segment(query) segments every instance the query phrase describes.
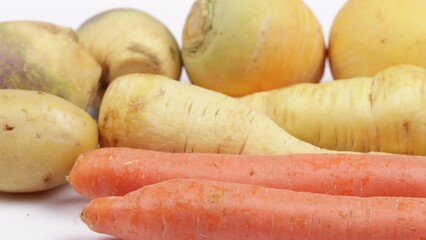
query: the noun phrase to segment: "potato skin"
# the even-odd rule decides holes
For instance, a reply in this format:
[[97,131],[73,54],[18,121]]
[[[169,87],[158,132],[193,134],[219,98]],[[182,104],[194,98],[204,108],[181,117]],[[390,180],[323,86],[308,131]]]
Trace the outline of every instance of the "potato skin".
[[89,114],[74,104],[54,95],[39,91],[11,89],[0,89],[0,191],[7,192],[31,192],[44,190],[56,187],[66,182],[66,177],[79,154],[97,147],[98,139],[97,124]]

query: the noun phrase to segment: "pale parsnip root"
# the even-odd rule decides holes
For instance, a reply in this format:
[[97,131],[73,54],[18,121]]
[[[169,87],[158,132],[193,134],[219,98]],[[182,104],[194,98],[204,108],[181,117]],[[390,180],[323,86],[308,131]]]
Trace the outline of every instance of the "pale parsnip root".
[[373,151],[403,154],[426,155],[426,93],[426,69],[407,65],[391,67],[372,78],[357,78],[317,84],[301,84],[272,91],[259,93],[240,98],[241,101],[272,118],[275,122],[289,133],[302,140],[324,148],[345,151],[369,152]]
[[106,92],[101,105],[99,120],[101,143],[102,147],[128,147],[163,151],[176,152],[231,153],[238,154],[273,154],[326,152],[326,151],[292,137],[266,116],[257,112],[235,99],[222,94],[195,86],[174,81],[164,76],[145,74],[131,74],[119,78],[112,82]]

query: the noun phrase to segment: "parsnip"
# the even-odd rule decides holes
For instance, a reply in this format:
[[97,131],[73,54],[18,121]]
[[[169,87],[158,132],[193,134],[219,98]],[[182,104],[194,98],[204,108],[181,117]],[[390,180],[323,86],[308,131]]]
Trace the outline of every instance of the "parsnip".
[[192,85],[181,83],[160,75],[140,74],[132,74],[120,77],[112,82],[105,93],[101,106],[99,116],[100,139],[102,147],[128,147],[173,152],[235,153],[240,154],[279,154],[305,152],[323,152],[327,151],[301,141],[289,135],[266,116],[253,110],[238,100],[216,92]]
[[266,114],[270,117],[280,126],[291,134],[300,139],[323,148],[339,150],[365,152],[375,151],[404,154],[426,155],[426,97],[426,69],[407,65],[389,68],[373,77],[357,78],[336,81],[318,84],[302,84],[271,91],[259,93],[240,98],[241,101]]

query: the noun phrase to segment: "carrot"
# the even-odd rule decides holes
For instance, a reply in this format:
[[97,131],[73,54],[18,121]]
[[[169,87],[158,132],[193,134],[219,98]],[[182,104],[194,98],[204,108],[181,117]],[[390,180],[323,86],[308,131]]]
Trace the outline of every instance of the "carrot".
[[261,185],[268,187],[337,195],[376,196],[397,196],[426,197],[426,157],[402,155],[370,154],[302,154],[271,156],[237,155],[190,153],[171,153],[125,148],[105,148],[89,151],[79,156],[69,175],[69,182],[76,191],[89,198],[126,194],[143,186],[175,178],[184,178],[205,179]]
[[426,206],[424,198],[381,197],[362,198],[351,196],[336,196],[262,187],[253,185],[204,180],[176,179],[147,186],[121,197],[108,197],[95,199],[85,206],[81,215],[82,220],[94,231],[115,236],[125,240],[165,239],[178,240],[207,239],[212,240],[243,239],[247,240],[294,239],[387,239],[426,239]]

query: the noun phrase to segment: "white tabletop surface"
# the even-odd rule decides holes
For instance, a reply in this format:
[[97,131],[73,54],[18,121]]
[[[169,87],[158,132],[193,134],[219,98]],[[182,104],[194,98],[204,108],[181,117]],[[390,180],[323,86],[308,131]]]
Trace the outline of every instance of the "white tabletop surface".
[[[0,240],[110,240],[115,239],[110,237],[91,232],[80,219],[79,215],[84,205],[88,200],[76,194],[68,184],[59,188],[46,192],[27,194],[10,194],[0,193]],[[193,2],[192,0],[113,0],[91,1],[76,0],[70,1],[44,0],[30,1],[22,0],[5,1],[0,8],[0,21],[15,20],[37,20],[46,21],[73,28],[77,28],[81,23],[93,15],[102,11],[117,7],[133,7],[147,12],[159,19],[168,27],[175,36],[178,42],[181,43],[181,33],[186,16]],[[327,41],[331,24],[337,12],[346,1],[342,0],[329,0],[325,1],[311,0],[305,0],[322,24],[324,35]],[[328,67],[322,80],[330,80],[331,76]],[[187,77],[183,73],[181,81],[187,81]]]

